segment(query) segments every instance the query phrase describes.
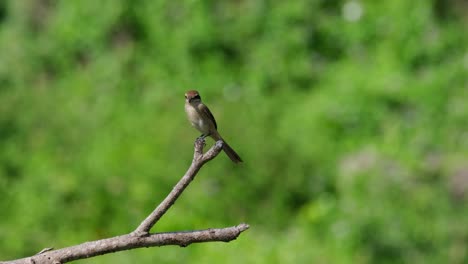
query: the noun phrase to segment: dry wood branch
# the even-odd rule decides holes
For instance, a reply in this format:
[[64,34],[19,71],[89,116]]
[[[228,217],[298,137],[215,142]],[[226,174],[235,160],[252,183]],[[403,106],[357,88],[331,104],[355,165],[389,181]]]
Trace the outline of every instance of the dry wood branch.
[[190,183],[194,178],[201,167],[208,161],[212,159],[217,156],[222,149],[222,141],[218,141],[206,154],[203,154],[203,149],[205,142],[203,139],[197,139],[195,142],[195,148],[193,160],[191,165],[186,173],[179,182],[175,185],[173,189],[169,194],[159,205],[138,227],[133,233],[140,236],[147,235],[152,227],[165,213],[173,204],[180,195]]
[[65,248],[55,250],[45,249],[33,256],[25,258],[4,262],[0,262],[0,264],[58,264],[119,251],[127,250],[135,248],[148,247],[171,245],[178,245],[184,247],[194,243],[217,241],[228,242],[237,238],[241,233],[250,227],[246,224],[241,224],[231,227],[216,229],[210,229],[194,231],[174,232],[159,233],[149,234],[150,230],[160,218],[164,215],[194,178],[202,166],[207,162],[217,156],[222,149],[223,142],[219,141],[203,155],[203,148],[206,142],[202,139],[197,139],[195,143],[195,148],[193,160],[191,165],[181,180],[177,183],[169,194],[156,208],[133,232],[123,235],[85,243]]

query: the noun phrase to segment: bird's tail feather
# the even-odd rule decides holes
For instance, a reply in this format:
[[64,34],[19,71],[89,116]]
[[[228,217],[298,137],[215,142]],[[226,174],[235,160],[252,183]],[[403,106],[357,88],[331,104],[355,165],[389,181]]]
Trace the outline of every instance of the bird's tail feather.
[[223,150],[227,155],[234,163],[238,163],[242,162],[242,160],[238,154],[229,146],[227,142],[223,140]]
[[243,162],[239,155],[232,149],[229,145],[219,134],[220,133],[216,133],[211,135],[212,136],[214,140],[222,140],[223,142],[223,150],[226,154],[234,163],[238,163]]

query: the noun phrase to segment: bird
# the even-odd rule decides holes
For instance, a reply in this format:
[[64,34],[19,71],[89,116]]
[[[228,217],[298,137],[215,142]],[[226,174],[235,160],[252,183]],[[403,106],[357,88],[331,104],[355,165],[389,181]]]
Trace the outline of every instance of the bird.
[[195,128],[203,134],[200,137],[204,139],[209,136],[216,141],[220,140],[223,141],[223,150],[227,155],[234,163],[238,163],[243,162],[241,158],[229,145],[221,136],[218,131],[216,120],[211,112],[208,107],[204,104],[202,102],[199,92],[195,90],[190,90],[185,93],[185,110],[187,117],[191,124]]

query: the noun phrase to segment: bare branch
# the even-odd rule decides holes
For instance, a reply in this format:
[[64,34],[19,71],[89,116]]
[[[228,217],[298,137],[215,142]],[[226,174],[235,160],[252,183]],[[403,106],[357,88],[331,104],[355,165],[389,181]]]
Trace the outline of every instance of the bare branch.
[[171,245],[178,245],[184,247],[194,243],[217,241],[228,242],[237,238],[239,234],[250,227],[246,224],[239,224],[241,225],[225,228],[183,232],[161,233],[153,234],[146,236],[140,237],[129,234],[85,243],[57,250],[49,251],[31,257],[10,261],[0,263],[5,264],[20,264],[43,263],[63,263],[75,260],[92,257],[109,253],[137,248],[148,247]]
[[204,140],[199,138],[195,142],[195,148],[193,160],[191,165],[181,180],[177,183],[169,194],[159,205],[137,228],[132,234],[139,236],[143,236],[148,234],[150,230],[154,225],[165,213],[174,203],[180,195],[195,177],[200,168],[204,165],[203,164],[212,159],[219,154],[222,148],[222,141],[218,141],[206,154],[203,154],[203,148],[205,144]]
[[219,141],[203,155],[203,148],[205,144],[204,139],[197,139],[195,143],[195,148],[193,160],[191,165],[185,174],[168,195],[156,208],[133,232],[123,235],[85,243],[61,249],[53,250],[46,248],[35,255],[30,257],[4,262],[0,262],[0,264],[50,264],[58,264],[119,251],[127,250],[135,248],[159,246],[172,245],[178,245],[184,247],[194,243],[217,241],[229,242],[237,238],[241,233],[249,228],[249,225],[245,224],[226,228],[179,232],[171,232],[150,234],[149,231],[155,224],[175,202],[180,195],[195,177],[197,173],[204,164],[217,156],[222,149],[223,142]]

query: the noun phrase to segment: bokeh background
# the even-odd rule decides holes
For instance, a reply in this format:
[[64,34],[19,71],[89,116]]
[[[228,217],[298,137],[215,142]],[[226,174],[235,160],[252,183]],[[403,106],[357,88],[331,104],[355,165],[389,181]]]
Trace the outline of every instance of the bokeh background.
[[189,230],[249,223],[252,227],[234,242],[197,244],[187,248],[169,247],[132,250],[80,261],[84,263],[274,263],[468,263],[468,2],[461,0],[382,1],[366,0],[308,0],[286,1],[247,0],[199,1],[129,0],[1,0],[0,8],[0,260],[30,256],[45,247],[59,248],[132,231],[163,198],[184,173],[192,160],[194,139],[200,134],[186,122],[184,110],[184,91],[197,88],[216,117],[221,133],[246,162],[235,166],[223,153],[207,165],[153,231]]

